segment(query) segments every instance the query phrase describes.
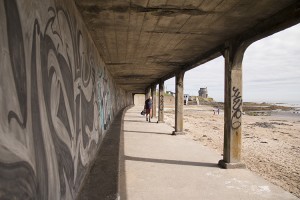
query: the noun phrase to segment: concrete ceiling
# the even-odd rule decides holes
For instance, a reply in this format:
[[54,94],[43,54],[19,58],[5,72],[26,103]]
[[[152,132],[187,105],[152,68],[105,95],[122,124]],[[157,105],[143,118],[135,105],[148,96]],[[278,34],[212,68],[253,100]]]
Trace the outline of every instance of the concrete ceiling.
[[103,59],[118,84],[126,90],[133,92],[144,92],[145,88],[161,79],[171,78],[177,70],[187,70],[214,58],[220,55],[226,41],[238,39],[243,40],[251,39],[255,40],[260,39],[299,22],[299,0],[183,0],[76,0],[76,4]]

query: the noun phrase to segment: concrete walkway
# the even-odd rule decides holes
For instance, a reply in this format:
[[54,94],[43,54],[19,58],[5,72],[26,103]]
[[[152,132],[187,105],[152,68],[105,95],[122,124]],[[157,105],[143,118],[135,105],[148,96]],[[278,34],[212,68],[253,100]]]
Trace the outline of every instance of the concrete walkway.
[[146,122],[145,117],[140,115],[142,107],[133,107],[126,112],[124,120],[124,131],[120,143],[120,176],[119,185],[121,200],[190,200],[231,200],[242,199],[240,200],[261,199],[279,200],[288,199],[299,199],[246,169],[234,169],[230,170],[220,169],[216,164],[222,157],[213,150],[202,145],[186,135],[172,136],[170,135],[173,130],[169,125],[153,123],[158,120],[154,118],[152,123]]

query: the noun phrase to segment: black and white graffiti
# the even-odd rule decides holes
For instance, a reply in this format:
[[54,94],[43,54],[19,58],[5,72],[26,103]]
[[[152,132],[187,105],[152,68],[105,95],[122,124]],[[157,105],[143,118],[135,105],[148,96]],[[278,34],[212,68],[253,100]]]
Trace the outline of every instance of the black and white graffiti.
[[242,98],[241,93],[239,89],[235,87],[233,87],[232,92],[233,92],[232,99],[233,99],[232,106],[232,119],[231,117],[232,127],[233,129],[237,129],[241,127],[242,107]]
[[[116,112],[126,105],[126,93],[115,86],[111,77],[103,65],[97,52],[82,25],[78,23],[75,10],[70,15],[67,9],[57,5],[49,6],[47,10],[30,10],[44,16],[45,22],[37,18],[22,18],[24,10],[20,9],[20,1],[12,0],[1,0],[0,5],[0,21],[1,25],[0,42],[0,96],[0,195],[0,199],[74,199],[87,171],[88,165],[93,158],[102,139],[104,131],[107,130]],[[122,102],[116,102],[116,95],[124,97],[117,99]],[[73,0],[68,3],[74,4]]]
[[162,112],[163,112],[164,108],[164,95],[160,95],[159,102],[159,111]]

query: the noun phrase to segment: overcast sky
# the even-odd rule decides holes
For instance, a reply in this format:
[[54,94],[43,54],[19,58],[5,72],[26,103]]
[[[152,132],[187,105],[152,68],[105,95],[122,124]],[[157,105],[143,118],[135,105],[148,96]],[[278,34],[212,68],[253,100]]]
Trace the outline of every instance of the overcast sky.
[[[243,97],[244,101],[266,102],[296,103],[300,103],[300,24],[297,25],[268,37],[254,43],[246,50],[243,62]],[[208,95],[218,101],[223,101],[224,97],[224,60],[222,56],[214,60],[193,69],[185,73],[184,82],[184,94],[197,95],[200,87],[208,87]],[[175,91],[175,79],[173,78],[165,81],[166,90]]]

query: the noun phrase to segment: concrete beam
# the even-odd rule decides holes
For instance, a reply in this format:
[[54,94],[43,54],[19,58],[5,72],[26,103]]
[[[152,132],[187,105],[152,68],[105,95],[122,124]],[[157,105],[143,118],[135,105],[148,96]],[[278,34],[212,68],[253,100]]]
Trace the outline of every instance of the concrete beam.
[[160,81],[159,86],[159,95],[158,110],[158,123],[164,123],[164,81]]
[[175,88],[176,92],[175,90],[175,131],[173,131],[172,135],[183,134],[183,112],[184,96],[183,92],[184,86],[183,87],[184,79],[184,71],[181,71],[176,74],[175,83],[176,83]]
[[236,43],[233,42],[226,44],[227,46],[224,52],[225,62],[225,91],[224,114],[224,139],[223,160],[219,160],[219,165],[224,168],[238,168],[245,167],[245,165],[241,163],[241,152],[242,118],[242,102],[243,104],[242,95],[242,62],[245,51],[248,45],[241,43]]
[[273,16],[261,21],[261,22],[257,24],[250,29],[240,34],[240,35],[234,38],[238,41],[252,43],[256,41],[269,36],[273,34],[300,23],[300,1],[298,1],[293,4],[282,10],[273,15]]
[[155,117],[156,117],[156,84],[152,85],[151,89],[152,103],[153,103],[152,108],[152,118]]
[[218,46],[203,53],[188,63],[185,63],[181,68],[170,73],[160,78],[166,80],[171,78],[175,76],[175,74],[182,70],[187,71],[212,60],[222,55],[221,53],[226,47],[226,43],[233,41],[238,41],[241,43],[246,43],[251,44],[254,42],[269,36],[299,23],[300,23],[300,3],[299,1],[276,13],[271,17],[264,20],[242,33],[235,35],[231,38]]

